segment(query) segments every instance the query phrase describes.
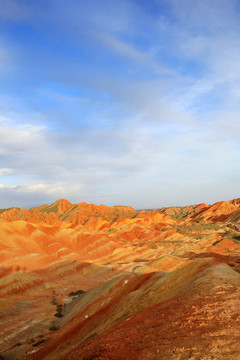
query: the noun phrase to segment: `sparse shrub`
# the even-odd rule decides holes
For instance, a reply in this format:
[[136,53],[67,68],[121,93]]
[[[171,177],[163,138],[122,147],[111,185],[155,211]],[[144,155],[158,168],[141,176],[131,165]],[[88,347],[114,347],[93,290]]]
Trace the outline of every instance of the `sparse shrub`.
[[59,328],[56,326],[54,325],[48,328],[50,329],[48,330],[53,331],[57,331]]
[[56,317],[60,317],[58,318],[63,317],[62,310],[63,310],[63,306],[61,304],[57,304],[56,309],[57,312],[55,312],[57,313],[53,315]]
[[57,303],[55,295],[55,291],[53,291],[52,294],[52,298],[50,303],[53,305],[57,305]]
[[55,315],[54,313],[54,316],[60,318],[64,316],[60,313],[56,313]]
[[[23,343],[19,342],[15,344],[14,347],[17,347],[23,345],[21,344]],[[1,360],[1,357],[0,359]]]
[[72,292],[68,294],[68,297],[78,296],[86,292],[82,290],[77,290],[76,292]]
[[46,340],[43,339],[39,341],[38,342],[33,344],[32,346],[35,347],[45,342]]
[[57,304],[56,308],[58,312],[62,312],[62,307],[64,307],[60,304]]

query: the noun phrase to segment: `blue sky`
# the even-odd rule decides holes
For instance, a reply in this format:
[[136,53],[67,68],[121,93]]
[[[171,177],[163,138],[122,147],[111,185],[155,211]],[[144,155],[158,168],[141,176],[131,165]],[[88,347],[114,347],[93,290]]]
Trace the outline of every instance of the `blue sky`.
[[85,202],[110,205],[130,205],[136,208],[158,208],[164,206],[194,204],[202,202],[210,203],[239,197],[240,153],[240,8],[238,0],[87,0],[40,0],[0,0],[0,208],[15,206],[28,207],[44,203],[50,203],[59,198],[66,198],[73,202]]

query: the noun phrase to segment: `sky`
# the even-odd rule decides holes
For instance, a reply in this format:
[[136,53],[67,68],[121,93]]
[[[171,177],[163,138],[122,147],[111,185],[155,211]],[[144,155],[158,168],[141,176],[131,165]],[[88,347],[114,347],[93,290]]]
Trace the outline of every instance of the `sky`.
[[130,205],[137,209],[160,208],[166,206],[208,203],[240,197],[240,4],[237,0],[42,0],[0,0],[0,209],[14,206],[27,207],[51,203],[60,198],[65,198],[74,203],[83,202],[110,205]]

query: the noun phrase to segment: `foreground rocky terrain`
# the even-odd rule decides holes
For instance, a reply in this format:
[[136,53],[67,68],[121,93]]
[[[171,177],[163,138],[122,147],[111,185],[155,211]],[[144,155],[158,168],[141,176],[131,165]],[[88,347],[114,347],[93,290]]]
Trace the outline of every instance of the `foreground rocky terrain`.
[[57,359],[120,359],[240,359],[240,199],[208,205],[200,204],[192,206],[163,208],[159,210],[137,211],[130,207],[117,206],[111,207],[82,203],[74,204],[62,199],[51,205],[44,205],[30,209],[13,208],[0,210],[0,359],[23,359],[28,360]]

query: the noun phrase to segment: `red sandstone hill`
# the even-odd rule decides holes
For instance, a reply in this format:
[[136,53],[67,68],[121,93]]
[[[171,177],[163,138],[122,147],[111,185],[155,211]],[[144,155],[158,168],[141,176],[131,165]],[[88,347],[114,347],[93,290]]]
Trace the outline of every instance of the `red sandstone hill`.
[[30,209],[13,208],[4,210],[1,210],[0,217],[1,218],[8,221],[21,220],[27,221],[33,223],[45,223],[51,225],[59,225],[63,222],[66,223],[71,223],[73,226],[86,223],[91,218],[99,219],[110,221],[114,221],[119,218],[131,218],[137,215],[137,212],[131,206],[116,206],[110,207],[102,205],[99,206],[92,204],[83,203],[71,204],[68,200],[61,199],[50,205],[43,205],[39,207],[35,207]]
[[154,213],[163,214],[175,220],[180,221],[216,222],[222,222],[226,220],[240,208],[240,199],[236,199],[229,201],[221,201],[212,205],[208,205],[204,203],[196,205],[181,207],[175,207],[163,208],[159,210],[141,211],[137,211],[129,206],[116,206],[110,207],[102,205],[98,206],[93,204],[88,204],[84,202],[81,203],[71,204],[68,200],[60,199],[50,205],[43,205],[29,209],[16,208],[4,209],[0,210],[0,219],[11,221],[22,220],[33,223],[42,223],[59,226],[63,224],[67,224],[72,227],[82,224],[83,225],[92,219],[97,219],[109,221],[115,221],[119,219],[140,217]]
[[239,312],[240,258],[240,238],[239,225],[240,199],[208,205],[203,204],[146,211],[137,211],[130,207],[118,206],[111,207],[82,203],[72,204],[68,201],[61,199],[52,204],[26,209],[15,208],[0,210],[0,290],[0,353],[3,359],[42,359],[89,359],[144,359],[240,359],[239,336],[240,316]]

